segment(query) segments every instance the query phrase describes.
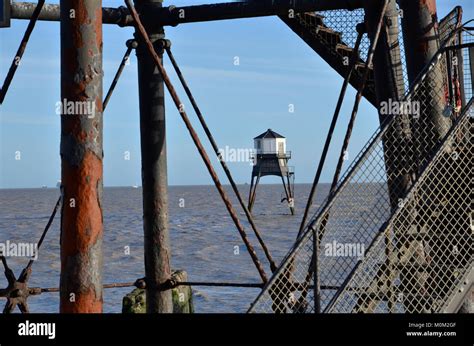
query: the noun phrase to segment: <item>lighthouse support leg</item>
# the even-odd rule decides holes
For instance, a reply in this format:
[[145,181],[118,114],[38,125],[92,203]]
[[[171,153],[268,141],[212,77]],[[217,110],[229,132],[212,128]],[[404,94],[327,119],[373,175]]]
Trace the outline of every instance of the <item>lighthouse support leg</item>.
[[287,188],[285,181],[283,174],[282,173],[281,178],[285,192],[288,205],[290,209],[291,214],[294,215],[294,209],[291,205],[291,193],[289,183]]
[[249,211],[251,211],[250,206],[252,198],[253,193],[254,183],[255,176],[252,173],[251,183],[249,191],[248,202],[248,207]]
[[256,196],[257,185],[258,186],[261,175],[261,173],[259,172],[253,189],[249,203],[249,204],[248,208],[251,213],[255,200]]
[[292,185],[290,181],[290,175],[289,173],[286,175],[287,179],[289,194],[291,199],[290,204],[290,210],[292,214],[293,216],[295,212],[294,203],[294,184],[292,188]]

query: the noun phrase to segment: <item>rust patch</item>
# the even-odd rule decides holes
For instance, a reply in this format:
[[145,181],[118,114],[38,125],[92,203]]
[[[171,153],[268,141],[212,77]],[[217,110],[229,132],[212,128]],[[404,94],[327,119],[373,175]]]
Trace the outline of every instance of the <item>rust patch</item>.
[[68,299],[61,303],[62,304],[61,309],[63,313],[102,313],[103,300],[102,296],[97,297],[93,289],[89,289],[88,291],[84,292],[80,292],[80,294],[75,294],[75,300],[76,301],[72,302]]
[[420,2],[420,6],[425,7],[431,14],[435,14],[436,16],[437,10],[436,1],[434,0],[421,0]]
[[99,20],[94,20],[95,26],[96,39],[96,43],[100,48],[102,52],[103,40],[103,34],[102,29],[103,31],[102,20],[102,8],[97,8],[95,14],[95,18]]
[[[77,166],[70,166],[66,160],[62,160],[64,201],[62,210],[61,231],[61,312],[75,313],[102,312],[102,251],[103,217],[100,203],[102,182],[102,160],[91,151],[86,150],[82,158],[82,162]],[[70,293],[74,293],[74,301],[70,301]]]
[[62,166],[63,172],[64,199],[63,218],[62,227],[63,231],[62,238],[62,251],[65,256],[71,256],[86,250],[97,241],[97,238],[102,236],[103,227],[102,222],[102,211],[98,202],[98,198],[97,183],[101,181],[102,177],[102,161],[92,152],[86,151],[83,158],[82,164],[78,167],[73,167],[64,161]]

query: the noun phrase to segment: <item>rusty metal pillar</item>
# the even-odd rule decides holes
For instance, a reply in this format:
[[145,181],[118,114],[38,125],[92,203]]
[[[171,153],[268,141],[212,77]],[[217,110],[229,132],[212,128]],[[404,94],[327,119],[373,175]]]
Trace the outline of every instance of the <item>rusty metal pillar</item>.
[[103,149],[102,134],[103,130],[102,111],[102,0],[61,0],[61,27],[61,143],[60,147],[61,159],[63,204],[61,212],[61,266],[60,289],[60,313],[102,313],[103,298],[102,291],[102,247],[103,225],[102,200],[103,178]]
[[[145,260],[147,313],[172,313],[171,290],[162,290],[171,277],[170,262],[170,250],[168,224],[167,160],[165,114],[164,81],[156,66],[154,61],[140,35],[137,32],[136,37],[138,44],[136,51],[138,63],[141,145],[142,167],[143,209]],[[163,48],[161,44],[164,37],[163,27],[157,27],[151,9],[162,6],[161,0],[134,0],[135,6],[155,48],[162,58]]]
[[438,23],[435,0],[399,0],[400,8],[403,12],[402,25],[406,50],[407,71],[410,82],[413,82],[417,76],[430,61],[439,48]]
[[[407,68],[408,76],[410,84],[413,84],[420,73],[429,63],[439,48],[439,42],[438,23],[436,7],[436,0],[399,0],[400,8],[403,12],[402,24]],[[433,139],[434,144],[445,136],[451,125],[451,119],[447,116],[443,115],[446,105],[446,100],[440,96],[439,92],[431,94],[427,92],[423,100],[419,100],[421,104],[428,109],[423,110],[424,115],[429,117],[430,122],[434,130],[435,137]],[[443,75],[440,63],[438,67],[428,75],[430,79],[429,83],[437,88],[444,84]],[[425,148],[428,153],[431,148]]]
[[[403,78],[403,74],[399,41],[398,12],[397,6],[395,0],[390,0],[387,9],[386,14],[384,19],[385,25],[380,34],[380,38],[376,47],[373,59],[373,66],[376,90],[377,103],[380,111],[381,102],[398,101],[403,97],[405,91]],[[409,175],[401,175],[396,173],[406,168],[407,163],[394,158],[399,157],[399,152],[394,152],[395,148],[394,142],[406,141],[410,138],[409,127],[409,119],[404,119],[404,117],[400,117],[396,126],[391,129],[384,140],[384,148],[386,169],[389,177],[394,177],[388,183],[392,208],[396,208],[398,204],[398,199],[406,193],[410,180]],[[370,40],[374,40],[375,32],[377,26],[383,1],[378,0],[376,1],[365,1],[365,8],[367,31]],[[382,125],[391,114],[381,114],[379,111],[379,120]],[[393,142],[387,143],[388,139]]]

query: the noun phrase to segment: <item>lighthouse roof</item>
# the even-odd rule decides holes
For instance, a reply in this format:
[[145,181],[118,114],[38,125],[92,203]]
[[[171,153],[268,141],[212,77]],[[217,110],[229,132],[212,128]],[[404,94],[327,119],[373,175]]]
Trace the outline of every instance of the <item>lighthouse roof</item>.
[[267,130],[267,131],[254,138],[255,139],[273,138],[285,138],[285,137],[275,132],[270,129]]

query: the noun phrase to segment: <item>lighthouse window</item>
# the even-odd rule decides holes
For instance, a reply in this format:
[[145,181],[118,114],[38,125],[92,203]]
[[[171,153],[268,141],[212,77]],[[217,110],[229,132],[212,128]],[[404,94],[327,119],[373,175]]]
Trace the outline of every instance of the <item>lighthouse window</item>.
[[257,141],[257,149],[261,149],[261,142],[259,141]]

